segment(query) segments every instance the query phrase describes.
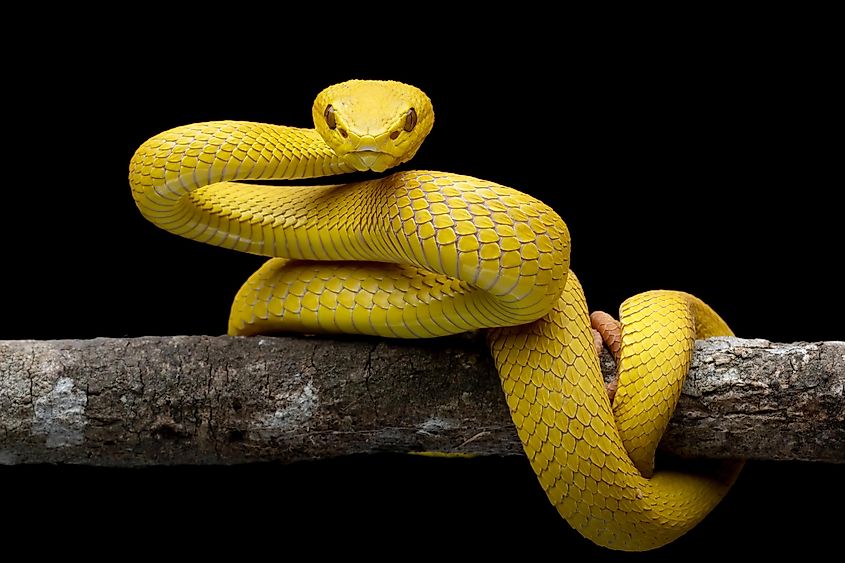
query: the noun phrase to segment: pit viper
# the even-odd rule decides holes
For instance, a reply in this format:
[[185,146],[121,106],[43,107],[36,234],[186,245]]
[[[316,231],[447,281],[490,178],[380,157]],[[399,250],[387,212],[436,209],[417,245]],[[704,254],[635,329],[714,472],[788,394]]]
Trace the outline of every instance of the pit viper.
[[239,290],[231,307],[228,334],[248,335],[289,331],[362,334],[402,338],[428,338],[484,328],[513,420],[527,456],[549,500],[570,525],[596,544],[622,550],[647,550],[667,544],[693,527],[721,500],[734,479],[739,467],[708,473],[653,469],[656,447],[678,399],[696,338],[732,334],[725,322],[702,301],[684,292],[652,291],[627,299],[620,308],[621,344],[618,360],[618,390],[612,405],[604,387],[583,292],[570,264],[570,238],[566,224],[551,207],[517,190],[477,178],[434,171],[404,171],[355,183],[315,186],[264,185],[237,180],[305,179],[358,171],[382,172],[412,158],[434,124],[433,104],[422,90],[399,82],[354,80],[327,87],[312,102],[313,129],[237,121],[215,121],[181,126],[150,138],[131,157],[129,180],[134,201],[145,218],[169,232],[201,242],[271,257]]

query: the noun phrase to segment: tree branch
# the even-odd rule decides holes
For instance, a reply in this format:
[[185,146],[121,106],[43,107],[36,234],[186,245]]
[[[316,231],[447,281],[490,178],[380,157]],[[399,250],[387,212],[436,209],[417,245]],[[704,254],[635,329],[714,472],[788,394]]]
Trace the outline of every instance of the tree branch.
[[[393,341],[315,337],[243,338],[191,336],[51,341],[0,341],[0,464],[65,462],[100,465],[227,464],[272,460],[289,461],[380,451],[432,451],[489,455],[520,454],[521,449],[483,339],[478,335],[423,341]],[[697,342],[694,360],[679,406],[663,442],[664,449],[686,456],[845,461],[845,342],[773,344],[766,341],[719,338]],[[603,371],[613,373],[612,359],[603,358]]]

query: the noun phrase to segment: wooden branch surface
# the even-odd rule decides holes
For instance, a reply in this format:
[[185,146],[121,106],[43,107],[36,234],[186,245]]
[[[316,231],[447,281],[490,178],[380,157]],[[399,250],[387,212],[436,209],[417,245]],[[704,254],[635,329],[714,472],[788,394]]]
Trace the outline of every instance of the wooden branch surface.
[[[493,455],[522,453],[488,352],[480,334],[459,337],[422,341],[302,337],[248,338],[190,336],[50,341],[0,341],[0,464],[60,463],[119,466],[186,464],[230,464],[271,460],[285,462],[360,453],[425,451]],[[719,338],[697,342],[694,360],[680,403],[661,447],[682,456],[729,457],[845,462],[845,342],[774,344],[761,340]],[[615,369],[607,354],[602,363],[606,375]]]

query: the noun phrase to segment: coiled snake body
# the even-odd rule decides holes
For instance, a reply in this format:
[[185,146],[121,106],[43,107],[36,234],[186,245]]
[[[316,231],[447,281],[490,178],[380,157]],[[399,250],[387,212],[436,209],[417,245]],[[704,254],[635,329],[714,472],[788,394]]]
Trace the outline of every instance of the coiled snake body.
[[575,529],[596,543],[617,549],[644,550],[664,545],[690,529],[718,503],[733,480],[736,470],[709,475],[671,471],[652,473],[655,450],[679,396],[695,338],[731,334],[729,327],[705,304],[689,294],[658,290],[629,298],[620,309],[622,328],[618,391],[612,406],[603,384],[582,288],[569,266],[569,235],[566,225],[551,208],[524,193],[487,181],[442,172],[408,171],[353,184],[309,187],[272,186],[234,181],[309,178],[360,170],[381,172],[412,157],[433,125],[432,103],[419,89],[395,82],[351,81],[326,88],[313,102],[314,130],[229,120],[195,124],[160,133],[143,144],[131,159],[129,181],[141,214],[161,228],[195,240],[273,258],[249,278],[233,300],[228,333],[239,335],[284,331],[341,332],[408,338],[432,337],[485,328],[507,401],[526,453],[550,501]]

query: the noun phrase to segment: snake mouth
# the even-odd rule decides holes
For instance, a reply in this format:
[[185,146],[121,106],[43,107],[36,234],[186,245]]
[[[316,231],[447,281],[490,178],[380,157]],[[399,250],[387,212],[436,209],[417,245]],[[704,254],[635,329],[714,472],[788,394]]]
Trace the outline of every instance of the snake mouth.
[[353,151],[346,154],[345,160],[358,171],[364,172],[365,171],[383,172],[394,163],[395,159],[392,155],[379,151],[366,149],[364,150]]

